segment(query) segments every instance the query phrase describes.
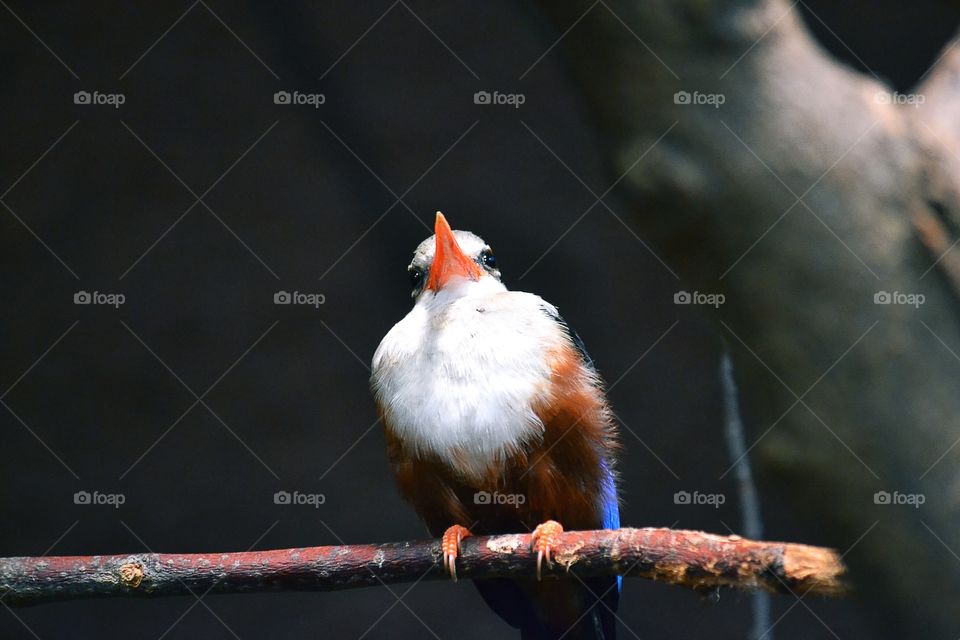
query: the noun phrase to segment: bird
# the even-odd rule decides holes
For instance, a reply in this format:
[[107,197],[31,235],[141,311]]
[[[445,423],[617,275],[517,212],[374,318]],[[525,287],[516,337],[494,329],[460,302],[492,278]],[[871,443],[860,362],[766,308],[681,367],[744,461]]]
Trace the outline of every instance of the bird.
[[573,530],[617,529],[620,525],[617,470],[619,440],[601,379],[579,336],[566,323],[555,306],[534,294],[506,289],[493,250],[482,238],[468,231],[452,230],[442,212],[436,212],[434,235],[419,244],[407,269],[414,308],[387,332],[373,355],[370,383],[377,410],[383,425],[388,457],[399,491],[441,543],[444,569],[455,582],[460,542],[468,536],[514,533],[532,528],[531,553],[536,553],[536,578],[498,578],[473,581],[485,602],[526,640],[614,638],[621,583],[619,576],[541,580],[543,563],[552,568],[552,552],[565,528]]

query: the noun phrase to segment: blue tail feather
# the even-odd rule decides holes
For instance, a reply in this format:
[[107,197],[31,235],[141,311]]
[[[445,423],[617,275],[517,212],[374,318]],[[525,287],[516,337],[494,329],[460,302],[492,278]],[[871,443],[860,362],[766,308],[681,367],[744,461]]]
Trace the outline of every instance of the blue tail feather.
[[562,637],[566,640],[615,640],[615,613],[618,597],[617,576],[603,576],[580,581],[574,578],[557,581],[552,580],[539,583],[532,580],[520,580],[498,579],[473,581],[488,605],[510,625],[520,630],[522,640],[556,640]]
[[[565,640],[614,640],[616,633],[616,618],[614,614],[618,607],[623,576],[600,576],[581,580],[574,577],[557,581],[512,580],[508,579],[476,580],[475,584],[487,604],[511,626],[520,629],[522,640],[556,640],[561,637]],[[607,461],[602,460],[602,484],[600,512],[600,525],[606,529],[618,529],[620,525],[619,506],[613,472]]]

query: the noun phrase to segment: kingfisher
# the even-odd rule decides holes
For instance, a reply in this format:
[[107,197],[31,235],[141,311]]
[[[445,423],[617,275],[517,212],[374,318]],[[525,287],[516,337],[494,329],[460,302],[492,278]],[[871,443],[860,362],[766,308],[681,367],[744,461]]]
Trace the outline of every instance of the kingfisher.
[[614,638],[621,577],[607,576],[584,579],[572,576],[541,582],[542,566],[552,566],[552,551],[562,530],[619,529],[619,505],[615,464],[619,441],[600,377],[581,340],[552,305],[537,295],[506,289],[491,246],[470,231],[452,230],[442,213],[436,212],[435,234],[418,245],[408,269],[414,308],[386,334],[373,356],[371,387],[384,428],[388,458],[402,497],[411,504],[433,535],[441,538],[444,571],[456,582],[456,560],[464,537],[532,531],[531,552],[536,554],[536,578],[474,580],[485,602],[526,640]]

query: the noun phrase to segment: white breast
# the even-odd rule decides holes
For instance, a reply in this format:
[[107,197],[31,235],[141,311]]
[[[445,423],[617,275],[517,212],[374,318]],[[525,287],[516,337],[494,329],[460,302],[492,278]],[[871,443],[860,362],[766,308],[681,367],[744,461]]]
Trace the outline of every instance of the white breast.
[[559,347],[564,339],[562,330],[544,309],[556,312],[553,306],[533,294],[508,291],[492,277],[478,281],[463,284],[469,291],[426,292],[407,316],[390,330],[379,346],[373,358],[372,386],[387,423],[400,440],[419,453],[432,453],[468,478],[479,478],[492,462],[543,436],[543,425],[531,408],[545,394],[551,373],[547,362],[548,352]]

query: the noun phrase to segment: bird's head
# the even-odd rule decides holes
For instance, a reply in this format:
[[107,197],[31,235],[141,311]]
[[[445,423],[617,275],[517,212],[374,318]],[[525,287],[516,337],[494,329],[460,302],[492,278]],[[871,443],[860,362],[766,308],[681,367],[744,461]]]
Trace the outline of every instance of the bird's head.
[[437,296],[440,292],[463,292],[474,288],[474,283],[484,289],[487,283],[496,283],[495,288],[502,288],[500,281],[501,275],[491,248],[482,238],[468,231],[452,230],[442,213],[436,212],[435,234],[421,243],[414,252],[414,257],[408,268],[413,299],[418,300],[426,294]]

